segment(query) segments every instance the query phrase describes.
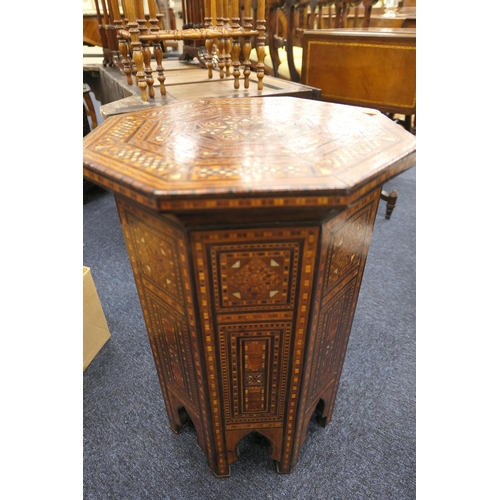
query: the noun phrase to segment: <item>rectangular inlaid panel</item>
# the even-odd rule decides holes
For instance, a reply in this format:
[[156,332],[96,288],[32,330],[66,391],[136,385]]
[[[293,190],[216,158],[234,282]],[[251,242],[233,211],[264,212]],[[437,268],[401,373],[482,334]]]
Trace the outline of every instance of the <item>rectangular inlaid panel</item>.
[[321,393],[338,373],[334,370],[335,364],[334,362],[339,353],[339,347],[340,337],[344,337],[344,332],[349,331],[350,327],[353,302],[356,290],[357,279],[354,276],[346,285],[338,290],[327,304],[321,308],[318,329],[322,334],[318,339],[315,349],[315,355],[312,366],[312,379],[314,384],[311,388],[311,400],[314,401],[320,397]]
[[196,380],[194,370],[191,345],[189,339],[185,317],[169,306],[157,295],[146,288],[145,295],[150,321],[153,350],[162,360],[161,368],[169,390],[175,393],[180,400],[188,400],[192,406],[198,410],[198,400],[196,390]]
[[265,427],[267,423],[279,423],[283,420],[284,401],[286,390],[286,378],[290,348],[292,324],[288,323],[267,323],[236,325],[224,325],[219,328],[218,334],[221,356],[226,362],[221,364],[225,420],[227,428],[238,428],[241,424],[248,425],[249,420]]
[[213,274],[217,278],[214,282],[215,307],[217,312],[226,313],[238,311],[283,309],[292,310],[295,302],[297,269],[300,245],[296,242],[262,243],[257,246],[227,245],[223,247],[211,247],[211,259]]
[[[206,353],[214,430],[217,450],[224,453],[225,439],[222,429],[264,428],[277,427],[283,429],[283,461],[288,460],[291,453],[308,319],[313,288],[314,266],[318,243],[319,227],[314,227],[285,228],[243,229],[192,232],[191,239],[194,267],[201,310],[200,316]],[[220,466],[224,471],[226,465],[222,459]],[[221,373],[221,387],[216,381]]]

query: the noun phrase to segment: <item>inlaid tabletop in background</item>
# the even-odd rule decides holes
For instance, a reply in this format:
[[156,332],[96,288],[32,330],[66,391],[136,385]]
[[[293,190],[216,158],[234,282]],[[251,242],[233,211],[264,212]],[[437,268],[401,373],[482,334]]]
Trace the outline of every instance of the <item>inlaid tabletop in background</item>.
[[133,197],[140,203],[161,210],[187,210],[248,205],[248,199],[253,200],[248,207],[295,205],[335,205],[348,204],[355,191],[372,189],[415,164],[415,137],[376,110],[288,97],[267,98],[205,99],[178,102],[157,108],[111,117],[84,139],[84,175],[100,184]]
[[250,73],[249,89],[245,89],[242,81],[239,89],[234,89],[234,79],[232,75],[221,79],[217,73],[213,78],[209,78],[207,70],[198,63],[191,61],[164,60],[162,64],[165,78],[166,96],[160,95],[155,63],[152,62],[155,93],[155,98],[151,99],[146,103],[141,100],[141,93],[138,85],[128,85],[126,76],[115,67],[104,67],[100,64],[85,64],[85,59],[91,58],[84,58],[84,76],[97,75],[88,81],[101,104],[99,111],[104,119],[120,114],[168,105],[174,102],[201,98],[205,99],[210,98],[266,97],[285,96],[321,100],[321,90],[317,88],[266,75],[263,80],[263,89],[258,91],[258,79],[255,72]]

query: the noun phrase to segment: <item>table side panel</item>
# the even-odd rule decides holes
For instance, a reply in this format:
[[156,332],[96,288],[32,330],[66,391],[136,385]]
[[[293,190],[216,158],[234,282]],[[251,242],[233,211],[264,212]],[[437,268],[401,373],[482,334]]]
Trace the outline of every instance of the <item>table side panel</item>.
[[183,406],[195,425],[199,444],[207,456],[212,468],[215,464],[214,448],[211,440],[209,412],[206,407],[207,402],[203,364],[197,335],[198,329],[195,318],[195,307],[189,267],[188,247],[185,233],[170,220],[156,213],[148,211],[119,196],[115,196],[124,236],[144,316],[146,326],[164,398],[171,427],[176,432],[183,426],[178,411]]
[[257,430],[273,441],[274,456],[287,470],[291,458],[293,433],[297,416],[297,405],[308,318],[313,286],[313,277],[319,230],[318,226],[309,227],[217,230],[190,233],[197,288],[202,313],[201,322],[207,360],[217,453],[219,457],[219,474],[228,474],[228,466],[236,457],[235,445],[239,439],[252,430]]
[[320,399],[325,402],[321,423],[326,426],[330,421],[353,320],[372,233],[380,198],[380,188],[373,191],[337,216],[326,222],[322,227],[321,246],[315,296],[308,342],[309,347],[304,366],[303,390],[300,401],[300,416],[295,437],[294,464],[297,459],[299,449],[306,435],[308,423]]

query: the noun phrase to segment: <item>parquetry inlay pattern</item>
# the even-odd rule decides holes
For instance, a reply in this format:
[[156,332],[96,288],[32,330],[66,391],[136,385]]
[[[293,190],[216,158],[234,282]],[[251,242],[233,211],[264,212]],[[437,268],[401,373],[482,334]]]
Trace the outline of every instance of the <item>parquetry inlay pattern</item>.
[[236,181],[243,182],[247,188],[260,189],[263,183],[271,188],[276,182],[307,186],[321,186],[339,189],[348,188],[353,179],[366,170],[366,165],[377,165],[377,158],[397,144],[394,134],[387,134],[387,122],[382,123],[369,112],[355,112],[335,104],[284,97],[273,99],[248,98],[204,100],[177,102],[158,108],[135,112],[122,117],[111,117],[104,123],[106,131],[85,138],[85,158],[95,166],[106,165],[106,172],[113,168],[122,173],[126,171],[157,189],[175,192],[179,190],[196,190],[202,182],[205,188],[215,185],[225,186]]
[[[324,416],[329,420],[332,414],[334,401],[349,337],[364,266],[379,199],[379,191],[374,191],[323,225],[323,231],[316,286],[318,293],[315,298],[308,342],[311,347],[304,362],[303,390],[300,402],[302,410],[298,415],[297,430],[294,440],[294,450],[292,462],[296,462],[302,440],[306,434],[308,422],[320,398],[325,402]],[[350,269],[346,273],[337,266],[344,264]]]

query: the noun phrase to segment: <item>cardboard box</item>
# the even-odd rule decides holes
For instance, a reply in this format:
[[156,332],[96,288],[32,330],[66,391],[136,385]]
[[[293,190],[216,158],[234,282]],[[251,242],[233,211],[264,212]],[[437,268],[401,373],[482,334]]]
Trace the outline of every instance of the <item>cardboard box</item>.
[[97,354],[110,337],[110,334],[107,323],[94,283],[90,270],[90,268],[84,266],[83,269],[83,371],[87,370],[86,369]]

